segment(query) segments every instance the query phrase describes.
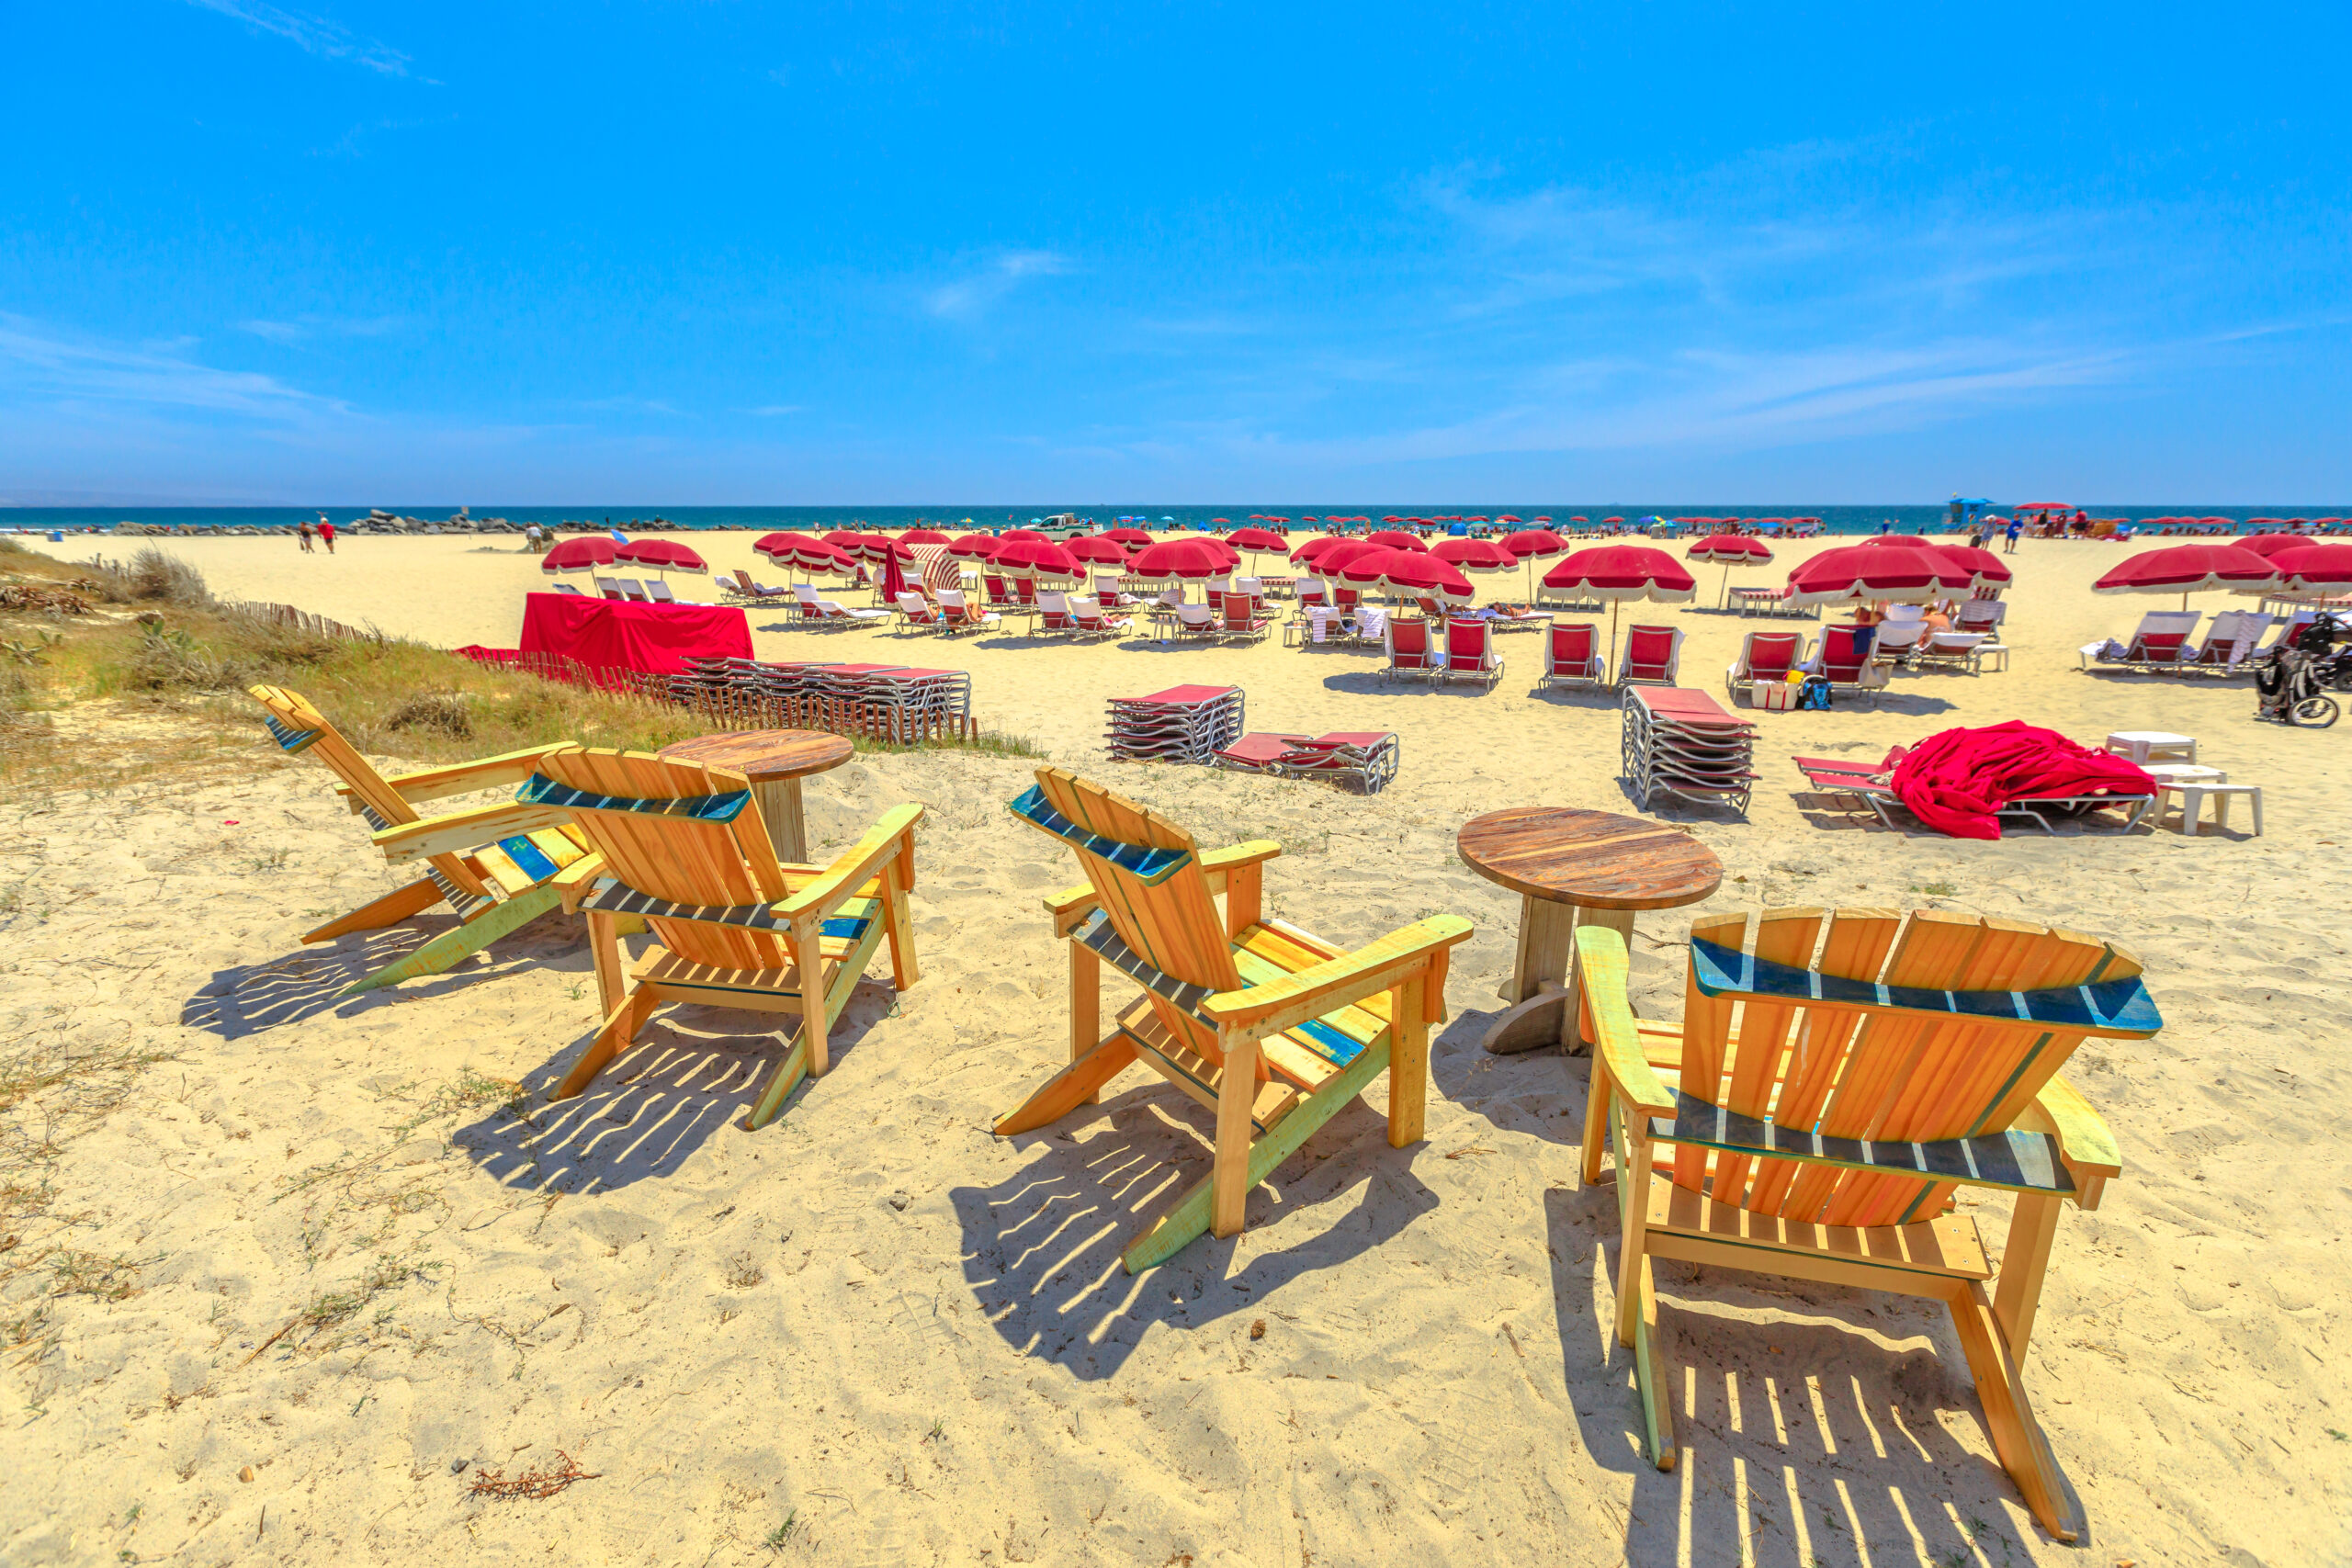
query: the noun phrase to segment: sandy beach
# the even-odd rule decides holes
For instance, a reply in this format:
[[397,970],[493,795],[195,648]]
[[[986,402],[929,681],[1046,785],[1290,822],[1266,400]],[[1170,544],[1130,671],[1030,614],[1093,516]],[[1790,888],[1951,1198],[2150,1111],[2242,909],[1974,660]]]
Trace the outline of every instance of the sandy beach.
[[[2078,1548],[2043,1535],[1999,1466],[1943,1310],[1907,1299],[1659,1266],[1683,1458],[1669,1474],[1644,1463],[1630,1368],[1611,1334],[1616,1199],[1577,1179],[1587,1063],[1554,1051],[1496,1058],[1476,1043],[1512,964],[1519,900],[1463,867],[1453,834],[1477,813],[1537,803],[1623,811],[1617,704],[1605,694],[1542,693],[1540,637],[1508,633],[1495,691],[1385,686],[1376,649],[1055,642],[1007,631],[952,639],[805,629],[775,609],[748,612],[760,654],[966,668],[980,720],[1190,826],[1204,843],[1274,838],[1269,907],[1348,946],[1442,910],[1477,928],[1455,955],[1423,1143],[1389,1150],[1375,1089],[1250,1197],[1249,1231],[1130,1279],[1117,1249],[1174,1163],[1204,1168],[1207,1116],[1138,1070],[1051,1133],[999,1141],[988,1127],[1065,1056],[1066,964],[1038,897],[1077,879],[1069,855],[1003,811],[1034,764],[972,753],[865,754],[808,785],[811,844],[845,845],[888,806],[921,801],[914,989],[864,988],[839,1030],[835,1068],[758,1134],[736,1126],[775,1043],[749,1014],[671,1010],[581,1100],[544,1099],[595,1026],[595,991],[578,921],[546,918],[450,975],[342,1001],[334,993],[449,918],[306,950],[300,932],[398,881],[335,799],[325,770],[254,740],[249,776],[0,809],[10,1035],[156,1056],[133,1098],[42,1166],[77,1286],[7,1303],[0,1375],[0,1562],[1089,1563],[1291,1568],[1363,1563],[2335,1563],[2352,1560],[2352,1383],[2335,1350],[2352,1154],[2338,1128],[2347,737],[2255,723],[2250,682],[2078,673],[2075,649],[2177,599],[2094,596],[2090,582],[2135,546],[2027,541],[2016,558],[2005,672],[1899,674],[1879,707],[1765,715],[1750,813],[1670,810],[1726,867],[1707,904],[1640,919],[1633,986],[1644,1015],[1679,1017],[1690,916],[1797,904],[1955,908],[2083,929],[2138,951],[2166,1027],[2144,1044],[2089,1043],[2068,1071],[2114,1127],[2126,1165],[2097,1212],[2063,1217],[2026,1382],[2089,1528]],[[1792,753],[1876,758],[1940,729],[2018,717],[2096,744],[2110,730],[2177,730],[2266,799],[2267,833],[2080,827],[1977,843],[1884,828],[1809,794]],[[332,558],[266,537],[171,541],[223,598],[276,602],[439,645],[512,646],[540,570],[517,539],[345,537]],[[1103,704],[1186,682],[1244,686],[1252,729],[1397,731],[1404,767],[1385,794],[1107,760]],[[1713,612],[1720,567],[1699,567],[1700,604],[1623,614],[1685,628],[1681,683],[1717,693],[1744,631],[1821,626]],[[476,1497],[474,1478],[560,1464],[592,1475],[542,1500]],[[692,536],[715,568],[783,581],[741,533]],[[136,744],[132,720],[95,708],[60,720],[91,747]],[[1790,546],[1734,581],[1767,584],[1830,540]],[[2008,1208],[1962,1196],[1997,1249]],[[69,559],[146,541],[38,543]]]

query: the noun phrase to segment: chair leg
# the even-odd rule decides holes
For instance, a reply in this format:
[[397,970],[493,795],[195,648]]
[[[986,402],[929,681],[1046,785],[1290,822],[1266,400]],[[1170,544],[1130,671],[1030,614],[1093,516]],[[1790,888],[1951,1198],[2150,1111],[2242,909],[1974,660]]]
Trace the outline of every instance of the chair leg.
[[813,917],[795,923],[790,945],[800,977],[801,1011],[804,1026],[801,1040],[808,1053],[808,1069],[812,1076],[823,1076],[830,1068],[828,1043],[830,1020],[822,983],[821,919]]
[[1077,1059],[1042,1085],[1019,1107],[999,1118],[992,1130],[999,1136],[1012,1136],[1049,1124],[1080,1105],[1091,1101],[1110,1080],[1136,1059],[1136,1046],[1123,1030],[1102,1038],[1093,1050]]
[[778,1115],[793,1091],[805,1077],[808,1057],[805,1038],[796,1041],[783,1060],[779,1062],[757,1098],[746,1122],[747,1128],[754,1131],[766,1125]]
[[1252,1127],[1251,1112],[1258,1085],[1259,1041],[1253,1037],[1227,1042],[1216,1109],[1216,1143],[1212,1177],[1211,1229],[1220,1238],[1232,1236],[1243,1230]]
[[591,913],[587,917],[592,957],[599,995],[600,1010],[607,1016],[619,1005],[626,993],[616,918],[609,914]]
[[631,1043],[659,1001],[646,987],[639,987],[613,1010],[582,1055],[549,1099],[556,1101],[579,1095],[603,1068]]
[[1424,1012],[1428,980],[1426,973],[1416,973],[1408,981],[1390,989],[1392,1048],[1389,1084],[1388,1141],[1391,1147],[1404,1148],[1424,1137],[1429,1066],[1429,1025]]
[[2021,1364],[2004,1339],[1996,1309],[1978,1282],[1958,1281],[1947,1299],[1980,1396],[1997,1457],[2022,1494],[2030,1510],[2053,1537],[2070,1542],[2078,1537],[2081,1524],[2064,1490],[2053,1452],[2032,1414],[2021,1382]]
[[1672,1471],[1678,1455],[1671,1409],[1671,1383],[1658,1340],[1656,1298],[1650,1259],[1645,1255],[1640,1260],[1635,1283],[1637,1293],[1634,1338],[1633,1342],[1634,1375],[1644,1414],[1644,1439],[1648,1455],[1658,1471]]
[[345,988],[338,996],[351,996],[411,978],[445,972],[468,956],[559,906],[561,895],[552,887],[541,886],[514,896],[453,931],[444,932],[405,956]]
[[442,900],[443,895],[430,877],[419,880],[371,902],[334,921],[304,935],[300,940],[305,945],[327,942],[355,932],[387,929]]

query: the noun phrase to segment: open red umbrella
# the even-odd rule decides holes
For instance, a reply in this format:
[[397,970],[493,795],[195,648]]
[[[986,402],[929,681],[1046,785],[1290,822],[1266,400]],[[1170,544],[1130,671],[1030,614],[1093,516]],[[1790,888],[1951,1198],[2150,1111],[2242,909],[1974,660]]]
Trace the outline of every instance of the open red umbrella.
[[1503,548],[1529,565],[1529,599],[1533,599],[1532,562],[1541,559],[1551,559],[1566,554],[1570,547],[1567,542],[1547,528],[1532,528],[1516,531],[1498,541]]
[[1773,554],[1762,539],[1750,536],[1718,532],[1696,542],[1685,551],[1686,558],[1707,561],[1770,563]]
[[1046,535],[1037,531],[1020,528],[1008,529],[1001,537],[1008,542],[1050,542]]
[[1315,556],[1310,564],[1315,573],[1327,578],[1340,577],[1350,563],[1360,557],[1386,551],[1390,547],[1378,546],[1361,538],[1333,538],[1328,547]]
[[1817,604],[1900,602],[1924,603],[1967,591],[1973,583],[1973,573],[1934,548],[1867,543],[1833,547],[1795,567],[1789,575],[1792,608]]
[[855,570],[855,561],[839,547],[804,535],[790,532],[767,535],[753,544],[753,551],[802,576],[823,574],[850,574]]
[[2285,533],[2266,533],[2231,541],[2238,547],[2267,558],[2273,558],[2281,551],[2301,547],[2312,542],[2309,536]]
[[1129,553],[1119,544],[1102,535],[1082,536],[1066,541],[1062,547],[1073,559],[1085,563],[1125,569]]
[[1931,547],[1936,552],[1971,573],[1973,587],[2005,586],[2014,581],[2014,572],[2000,557],[1986,549],[1963,544],[1943,544]]
[[854,529],[834,529],[821,536],[822,542],[848,550],[865,536]]
[[1367,535],[1363,542],[1415,551],[1425,551],[1428,547],[1417,535],[1396,530],[1383,530]]
[[[1427,552],[1391,549],[1386,554],[1378,584],[1388,592],[1414,597],[1432,597],[1451,606],[1466,607],[1475,600],[1475,592],[1468,579],[1456,568]],[[1361,570],[1369,557],[1360,557],[1349,566],[1351,570]]]
[[2094,592],[2180,593],[2185,610],[2188,593],[2217,589],[2244,589],[2277,585],[2280,573],[2272,561],[2234,543],[2192,543],[2163,547],[2132,556],[2094,582]]
[[1001,545],[1001,541],[989,535],[975,532],[961,536],[947,546],[948,553],[958,558],[984,561],[992,557]]
[[2339,540],[2324,542],[2306,541],[2290,549],[2281,550],[2268,558],[2271,565],[2286,581],[2287,590],[2300,595],[2325,597],[2352,593],[2352,544]]
[[672,541],[655,538],[635,540],[615,547],[615,562],[651,569],[663,575],[673,570],[688,574],[707,575],[710,569],[704,558],[688,547]]
[[1186,537],[1151,545],[1137,553],[1127,564],[1130,575],[1152,581],[1201,581],[1228,575],[1238,556],[1218,541],[1204,537]]
[[1335,535],[1318,535],[1309,538],[1290,552],[1289,559],[1295,564],[1315,566],[1326,553],[1343,545],[1359,542],[1349,540]]
[[1521,564],[1519,558],[1490,539],[1448,538],[1440,541],[1429,552],[1433,558],[1450,565],[1461,571],[1480,573],[1516,570]]
[[1608,545],[1575,551],[1549,570],[1543,580],[1545,587],[1576,590],[1611,603],[1610,644],[1613,649],[1618,604],[1646,599],[1661,603],[1684,603],[1695,598],[1695,578],[1666,551],[1652,547],[1634,545]]
[[844,552],[854,558],[878,567],[891,560],[905,562],[915,559],[913,547],[878,534],[865,534],[854,536],[854,542],[841,546]]
[[541,558],[540,567],[543,572],[561,575],[591,572],[612,564],[619,547],[611,537],[601,536],[584,536],[565,540],[556,545]]
[[1924,548],[1936,548],[1936,543],[1923,536],[1905,534],[1889,534],[1872,536],[1863,542],[1871,545]]
[[926,527],[916,527],[905,531],[899,536],[899,542],[909,545],[922,544],[947,545],[950,541],[948,536]]
[[1283,536],[1263,528],[1244,526],[1226,536],[1226,542],[1234,548],[1252,553],[1280,551],[1285,548],[1286,541]]
[[1083,568],[1064,547],[1042,539],[1007,540],[990,560],[991,566],[1009,576],[1041,581],[1083,581],[1086,574]]
[[1148,546],[1152,542],[1151,536],[1144,530],[1131,526],[1121,526],[1105,531],[1101,537],[1132,549],[1139,549]]

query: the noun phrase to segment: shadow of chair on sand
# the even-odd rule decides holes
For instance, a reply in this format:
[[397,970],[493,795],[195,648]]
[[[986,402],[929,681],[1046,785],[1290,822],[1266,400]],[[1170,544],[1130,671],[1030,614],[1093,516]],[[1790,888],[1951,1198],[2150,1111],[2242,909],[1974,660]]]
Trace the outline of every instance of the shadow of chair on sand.
[[[1359,1100],[1343,1108],[1248,1196],[1248,1263],[1233,1268],[1238,1240],[1203,1235],[1165,1264],[1131,1278],[1121,1262],[1125,1244],[1208,1171],[1214,1113],[1158,1084],[1138,1084],[1012,1142],[1027,1157],[1015,1173],[991,1187],[957,1187],[949,1195],[962,1228],[965,1273],[984,1315],[1009,1347],[1091,1382],[1115,1376],[1152,1323],[1188,1329],[1263,1306],[1299,1276],[1338,1266],[1389,1241],[1436,1207],[1436,1197],[1411,1171],[1408,1152],[1387,1146],[1385,1118]],[[1286,1247],[1262,1250],[1266,1227],[1295,1214]]]
[[351,934],[262,962],[217,970],[204,986],[184,1001],[179,1022],[231,1041],[240,1039],[332,1012],[346,1016],[371,1007],[440,996],[492,977],[534,967],[591,973],[590,961],[576,921],[542,918],[486,945],[449,971],[347,997],[345,989],[460,925],[454,915],[427,913],[386,929]]
[[[530,1108],[519,1117],[502,1106],[454,1132],[451,1142],[503,1185],[517,1192],[580,1193],[616,1190],[645,1179],[673,1177],[721,1127],[745,1122],[764,1083],[800,1025],[796,1018],[784,1030],[746,1028],[743,1011],[684,1004],[666,1008],[641,1029],[635,1043],[572,1100],[548,1101],[572,1062],[595,1036],[592,1027],[525,1077],[521,1084]],[[856,1069],[859,1043],[896,1000],[887,987],[860,987],[829,1033],[834,1072]],[[783,1116],[825,1080],[807,1079],[786,1100]]]
[[[1793,1568],[1856,1568],[1868,1563],[2026,1562],[2050,1545],[1996,1457],[1962,1346],[1941,1304],[1902,1296],[1657,1260],[1660,1343],[1677,1441],[1675,1468],[1660,1472],[1643,1452],[1643,1414],[1628,1349],[1615,1338],[1615,1283],[1621,1221],[1612,1184],[1550,1189],[1544,1200],[1564,1374],[1585,1448],[1601,1468],[1627,1473],[1634,1489],[1623,1549],[1626,1562],[1786,1562]],[[1581,1105],[1586,1062],[1570,1058],[1571,1100]]]

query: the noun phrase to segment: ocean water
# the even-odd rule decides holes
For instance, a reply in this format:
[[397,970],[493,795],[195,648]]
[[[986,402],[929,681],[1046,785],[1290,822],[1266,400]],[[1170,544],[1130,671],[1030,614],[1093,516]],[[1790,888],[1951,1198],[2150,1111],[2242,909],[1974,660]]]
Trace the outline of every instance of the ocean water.
[[[1891,520],[1896,532],[1917,532],[1940,526],[1948,512],[1939,505],[1826,506],[1801,502],[1747,503],[1603,502],[1600,503],[1341,503],[1292,507],[1240,502],[1213,507],[1123,505],[785,507],[554,506],[472,504],[472,516],[503,518],[513,523],[583,521],[629,529],[650,530],[658,515],[673,530],[739,528],[820,533],[844,526],[890,531],[921,525],[954,530],[1025,525],[1052,512],[1073,511],[1106,528],[1126,521],[1150,529],[1189,528],[1222,518],[1240,525],[1254,513],[1286,517],[1295,528],[1306,517],[1370,515],[1550,516],[1554,519],[1659,516],[1820,517],[1830,534],[1872,534]],[[0,528],[86,530],[127,521],[168,526],[290,526],[322,512],[340,525],[366,517],[367,506],[261,508],[138,507],[56,509],[0,507]],[[2081,503],[2093,516],[2139,518],[2175,515],[2317,519],[2352,515],[2352,506],[2111,506],[2087,501]],[[457,502],[385,505],[393,513],[436,520],[454,514]]]

